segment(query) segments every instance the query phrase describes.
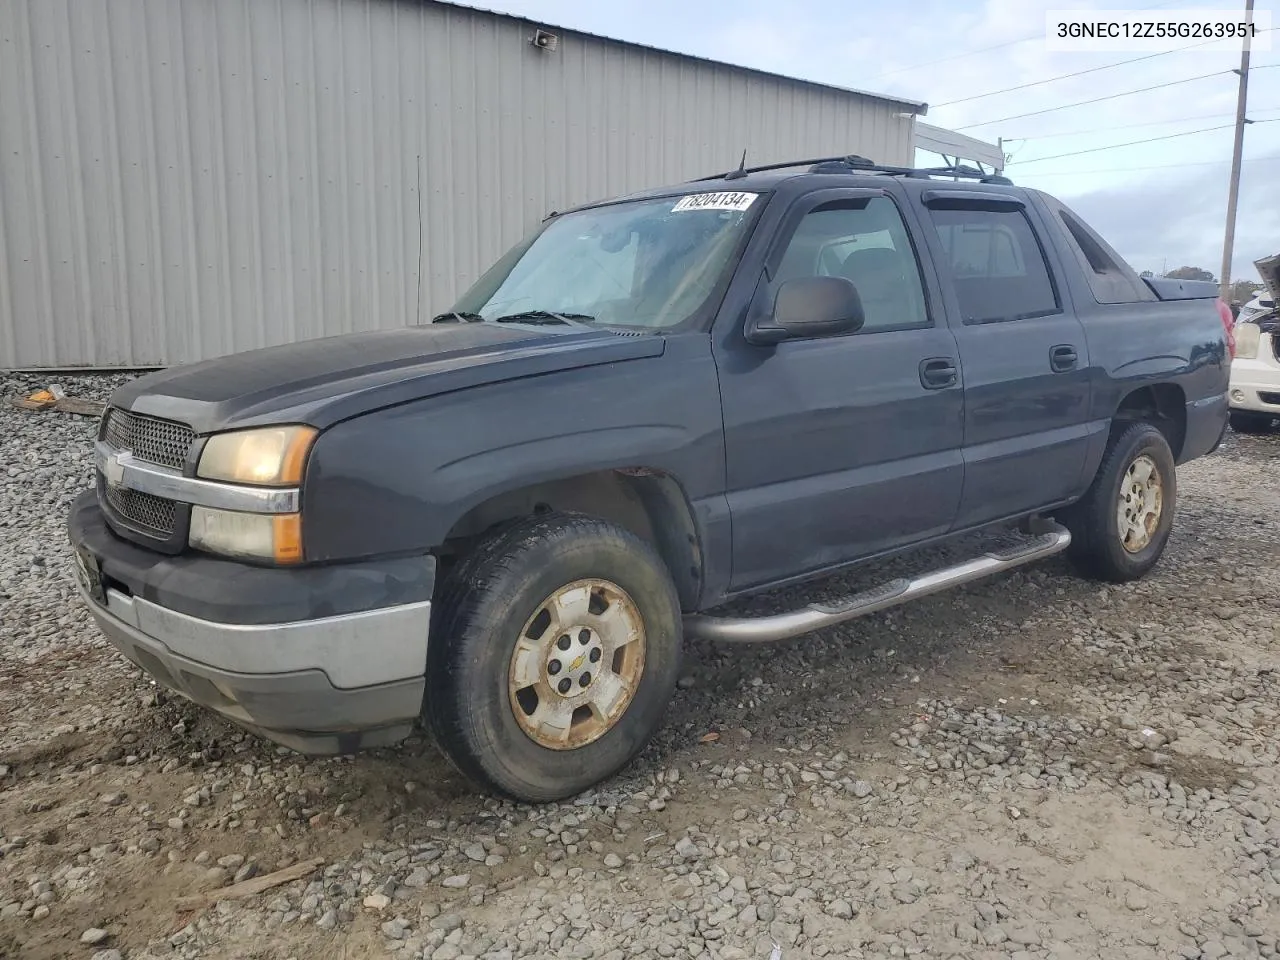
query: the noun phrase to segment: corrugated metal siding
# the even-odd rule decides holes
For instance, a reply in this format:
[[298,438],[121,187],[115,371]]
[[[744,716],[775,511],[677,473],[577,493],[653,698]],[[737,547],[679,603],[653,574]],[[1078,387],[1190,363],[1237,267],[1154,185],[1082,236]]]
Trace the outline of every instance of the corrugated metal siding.
[[899,104],[571,33],[550,54],[531,47],[529,24],[445,4],[387,0],[0,0],[0,367],[143,366],[190,361],[301,338],[405,324],[443,309],[493,260],[552,209],[732,167],[745,147],[754,162],[851,151],[895,164],[911,161],[912,125]]

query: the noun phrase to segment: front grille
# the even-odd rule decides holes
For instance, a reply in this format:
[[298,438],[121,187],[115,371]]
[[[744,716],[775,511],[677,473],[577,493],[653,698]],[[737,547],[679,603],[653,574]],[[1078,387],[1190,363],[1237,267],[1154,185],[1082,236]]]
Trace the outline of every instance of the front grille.
[[186,425],[153,417],[135,414],[118,408],[111,408],[106,416],[102,436],[106,442],[119,449],[129,450],[138,459],[179,470],[183,469],[194,438],[194,431]]
[[105,498],[111,508],[119,517],[158,539],[166,539],[173,535],[175,527],[177,503],[171,500],[134,490],[104,483]]

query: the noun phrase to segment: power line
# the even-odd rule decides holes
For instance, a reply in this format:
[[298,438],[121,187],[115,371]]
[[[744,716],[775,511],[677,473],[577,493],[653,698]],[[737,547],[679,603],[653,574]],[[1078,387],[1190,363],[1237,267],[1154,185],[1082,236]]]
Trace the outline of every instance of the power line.
[[1034,40],[1043,38],[1043,32],[1034,35],[986,47],[974,49],[935,60],[912,64],[890,70],[871,79],[876,80],[902,72],[939,64],[983,53],[994,51]]
[[1204,74],[1121,92],[1105,96],[1011,116],[951,128],[957,132],[977,127],[1056,112],[1062,110],[1103,102],[1123,97],[1232,73],[1234,71],[1227,69]]
[[[1210,119],[1225,119],[1235,116],[1231,113],[1220,113],[1209,115],[1202,115],[1103,127],[1096,127],[1085,130],[1064,131],[1021,137],[1003,137],[1004,143],[1017,142],[1027,142],[1045,139],[1073,136],[1086,136],[1094,133],[1154,126],[1190,121]],[[1280,106],[1260,109],[1250,111],[1251,114],[1260,114],[1280,111]]]
[[1219,42],[1216,38],[1186,46],[1149,54],[1109,64],[1094,67],[998,90],[932,105],[935,109],[973,101],[1011,92],[1022,90],[1066,79],[1073,78],[1121,66],[1164,56]]
[[[1044,31],[1040,31],[1035,34],[989,46],[965,51],[934,60],[915,63],[892,69],[870,79],[876,80],[909,70],[917,69],[996,50],[1003,49],[1023,43],[1046,38]],[[1161,2],[1143,7],[1131,8],[1137,11],[1152,10],[1171,5],[1174,0],[1161,0]]]
[[[985,47],[973,49],[934,60],[910,64],[884,72],[871,78],[874,81],[910,70],[918,69],[1006,48],[1031,41],[1044,39],[1045,33],[1041,32],[1036,34]],[[1134,9],[1138,11],[1156,9],[1168,4],[1160,3],[1152,6]],[[1274,26],[1257,32],[1264,33],[1280,29],[1280,26]]]
[[[1212,161],[1188,162],[1171,164],[1151,165],[1068,171],[1034,171],[1018,176],[1019,182],[1029,177],[1049,177],[1095,175],[1114,173],[1170,169],[1205,166],[1221,166],[1231,164],[1231,159]],[[1260,157],[1244,158],[1243,163],[1271,161],[1280,161],[1280,154]]]
[[[1098,147],[1085,149],[1068,153],[1036,158],[1029,160],[1021,161],[1022,164],[1069,157],[1144,144],[1230,128],[1236,125],[1232,123],[1138,140]],[[1256,124],[1270,122],[1276,122],[1279,118],[1274,118],[1267,120],[1252,121]]]

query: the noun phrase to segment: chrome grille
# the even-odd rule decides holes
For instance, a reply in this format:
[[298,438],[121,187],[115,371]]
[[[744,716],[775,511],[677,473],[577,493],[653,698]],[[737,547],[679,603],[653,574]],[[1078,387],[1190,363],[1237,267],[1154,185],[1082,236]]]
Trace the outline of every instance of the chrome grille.
[[189,449],[194,440],[194,433],[191,428],[179,423],[133,413],[117,408],[111,408],[106,416],[102,438],[116,448],[128,450],[138,459],[179,470],[183,469]]
[[112,510],[122,518],[147,533],[161,539],[166,539],[174,533],[177,505],[174,501],[138,491],[103,483],[105,497]]

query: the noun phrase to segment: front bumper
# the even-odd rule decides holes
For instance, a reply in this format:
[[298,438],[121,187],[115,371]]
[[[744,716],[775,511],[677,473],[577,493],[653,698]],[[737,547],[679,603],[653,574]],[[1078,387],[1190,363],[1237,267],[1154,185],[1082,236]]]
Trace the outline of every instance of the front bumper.
[[1259,350],[1259,359],[1235,359],[1232,364],[1229,393],[1231,409],[1269,414],[1280,418],[1280,361],[1263,353],[1272,354],[1272,344],[1265,339]]
[[1231,409],[1280,417],[1280,322],[1273,316],[1260,319],[1256,350],[1251,357],[1236,357],[1231,364],[1229,391]]
[[133,545],[109,531],[91,490],[74,502],[69,523],[69,539],[86,566],[77,568],[80,591],[101,631],[121,653],[164,686],[273,741],[307,754],[336,754],[395,743],[408,735],[421,712],[435,560],[428,556],[314,568],[266,569],[200,556],[165,556]]

